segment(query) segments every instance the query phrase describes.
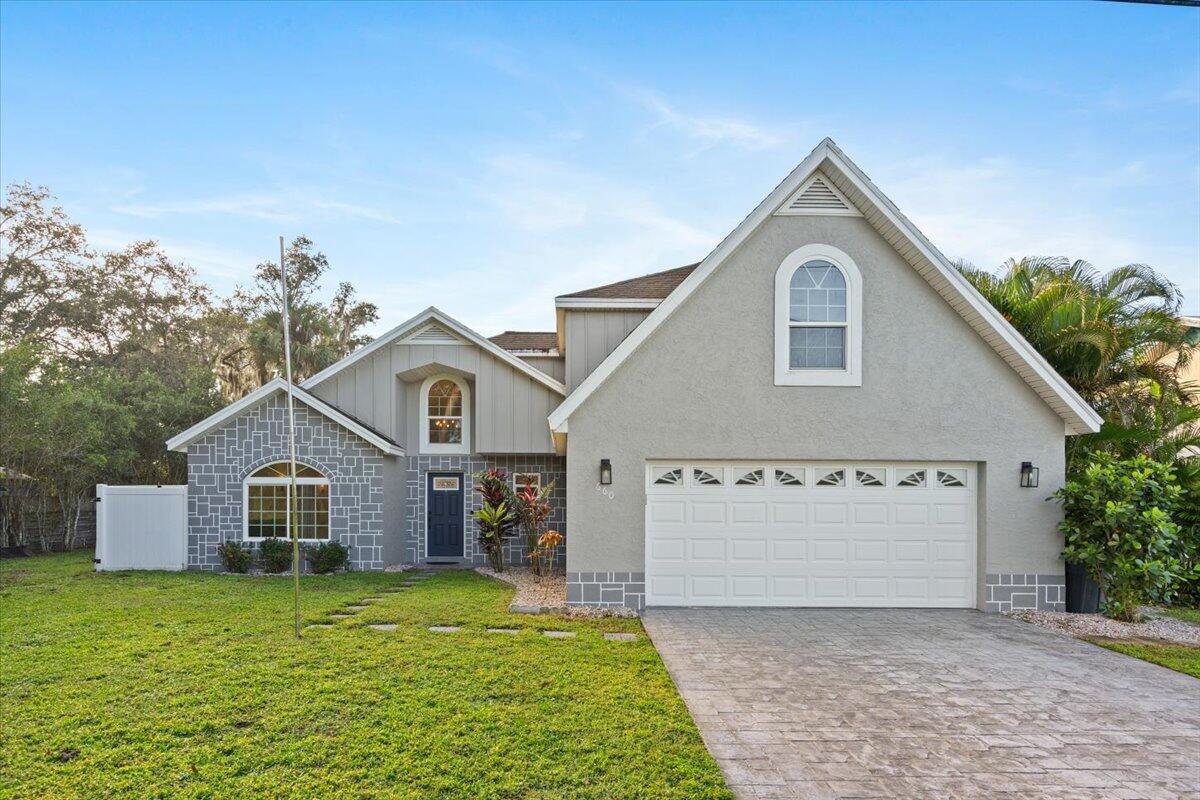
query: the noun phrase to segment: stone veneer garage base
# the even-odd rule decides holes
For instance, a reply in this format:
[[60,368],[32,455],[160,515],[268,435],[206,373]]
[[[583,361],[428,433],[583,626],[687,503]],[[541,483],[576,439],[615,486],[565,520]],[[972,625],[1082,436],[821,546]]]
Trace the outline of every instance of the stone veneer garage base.
[[991,573],[986,575],[986,588],[985,611],[991,613],[1004,613],[1017,610],[1065,611],[1065,578],[1063,574],[1051,574]]
[[645,574],[641,572],[567,572],[567,605],[617,606],[641,610],[645,604]]
[[[986,598],[984,610],[989,613],[1004,613],[1016,610],[1065,611],[1065,580],[1062,574],[991,573],[986,576]],[[642,610],[645,606],[645,574],[641,572],[567,572],[567,601],[569,605],[620,606]]]

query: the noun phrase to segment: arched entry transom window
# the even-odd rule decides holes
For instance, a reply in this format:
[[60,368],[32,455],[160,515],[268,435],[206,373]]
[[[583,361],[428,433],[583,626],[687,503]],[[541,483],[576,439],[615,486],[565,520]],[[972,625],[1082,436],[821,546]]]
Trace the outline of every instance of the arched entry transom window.
[[[291,481],[290,462],[282,461],[261,467],[244,480],[244,535],[246,539],[255,541],[271,537],[290,539],[290,514],[294,512],[290,503]],[[325,541],[330,537],[329,481],[320,471],[307,465],[297,464],[296,485],[295,521],[299,538],[308,541]]]
[[862,280],[857,267],[848,255],[835,248],[822,245],[810,245],[796,250],[785,259],[777,272],[775,294],[775,384],[780,385],[861,385],[862,300]]
[[444,375],[427,378],[422,387],[421,452],[440,453],[468,453],[470,441],[470,395],[466,382],[454,376]]

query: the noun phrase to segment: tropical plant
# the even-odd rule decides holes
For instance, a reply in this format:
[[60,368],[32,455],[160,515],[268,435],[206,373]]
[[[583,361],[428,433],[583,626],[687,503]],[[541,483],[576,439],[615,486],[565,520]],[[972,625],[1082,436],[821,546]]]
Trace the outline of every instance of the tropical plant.
[[1181,570],[1176,602],[1182,605],[1200,608],[1200,457],[1194,457],[1178,463],[1175,473],[1182,491],[1172,519],[1179,525]]
[[539,553],[537,561],[543,568],[545,572],[540,574],[554,574],[557,564],[558,549],[564,541],[563,535],[555,530],[548,530],[538,538],[537,545]]
[[1054,494],[1064,505],[1064,519],[1059,526],[1067,541],[1062,557],[1068,562],[1083,565],[1105,594],[1104,613],[1120,620],[1136,620],[1138,606],[1152,600],[1169,601],[1180,576],[1179,527],[1171,518],[1181,495],[1172,467],[1141,456],[1122,461],[1102,453],[1094,453],[1080,473]]
[[549,498],[554,488],[554,481],[537,489],[531,481],[527,481],[514,495],[514,511],[523,535],[526,555],[535,574],[540,576],[544,574],[542,559],[543,551],[539,544],[546,523],[553,511]]
[[503,572],[504,562],[502,544],[505,530],[510,527],[513,516],[507,504],[502,501],[498,506],[486,503],[472,514],[477,523],[479,543],[487,558],[490,567],[496,572]]
[[252,552],[238,541],[228,540],[220,544],[217,549],[219,558],[226,570],[236,573],[248,573],[252,558]]
[[963,264],[958,269],[988,300],[1106,420],[1101,433],[1068,439],[1068,469],[1073,474],[1089,453],[1096,450],[1126,457],[1141,454],[1172,462],[1181,448],[1200,443],[1195,410],[1187,405],[1194,388],[1182,384],[1177,376],[1188,361],[1187,333],[1178,316],[1181,300],[1180,290],[1148,266],[1133,263],[1102,274],[1087,262],[1055,258],[1029,258],[1006,262],[998,275]]
[[263,540],[259,546],[259,556],[265,572],[272,573],[280,573],[290,568],[292,561],[292,543],[288,540],[277,537],[270,537]]
[[331,540],[315,545],[309,545],[304,548],[305,555],[313,572],[317,574],[326,574],[349,568],[349,548],[340,542]]

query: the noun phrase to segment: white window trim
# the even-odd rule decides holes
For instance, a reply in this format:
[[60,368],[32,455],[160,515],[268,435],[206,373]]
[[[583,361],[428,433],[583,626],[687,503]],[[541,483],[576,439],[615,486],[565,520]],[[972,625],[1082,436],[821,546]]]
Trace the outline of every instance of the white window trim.
[[[242,539],[249,542],[261,542],[269,538],[281,538],[279,537],[253,537],[249,535],[249,490],[252,485],[275,485],[290,486],[291,477],[262,478],[248,477],[243,480]],[[330,533],[328,539],[300,538],[299,542],[314,543],[320,543],[334,540],[331,522],[332,503],[327,506],[328,521],[326,526]],[[322,485],[329,486],[330,482],[327,478],[297,477],[296,481],[297,485]],[[290,501],[286,504],[286,523],[288,534],[287,540],[290,542],[292,505]]]
[[[863,313],[862,308],[862,276],[854,261],[840,249],[824,244],[802,246],[787,256],[777,270],[775,284],[775,386],[861,386]],[[819,259],[834,264],[845,277],[847,289],[847,309],[845,353],[846,366],[842,369],[791,369],[789,355],[790,327],[790,287],[792,276],[799,267],[808,262]]]
[[[471,398],[469,386],[463,379],[451,374],[439,374],[428,377],[422,384],[420,392],[419,429],[419,452],[431,454],[469,454],[471,450]],[[462,397],[462,442],[457,444],[429,443],[429,390],[437,381],[450,380],[458,386]]]
[[520,492],[524,487],[524,482],[517,479],[528,476],[532,476],[535,480],[531,482],[535,490],[539,492],[542,487],[542,477],[540,472],[514,472],[511,476],[512,487],[514,492]]

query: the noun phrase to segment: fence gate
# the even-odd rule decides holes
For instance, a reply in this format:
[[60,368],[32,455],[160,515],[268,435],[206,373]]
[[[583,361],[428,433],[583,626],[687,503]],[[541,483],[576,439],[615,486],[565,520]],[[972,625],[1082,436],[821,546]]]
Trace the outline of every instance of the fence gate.
[[187,486],[111,486],[102,484],[97,486],[96,516],[97,530],[95,561],[97,571],[130,570],[182,570],[186,567]]

